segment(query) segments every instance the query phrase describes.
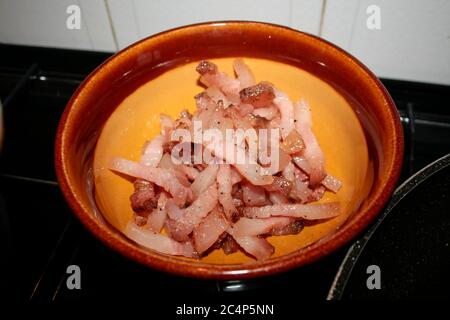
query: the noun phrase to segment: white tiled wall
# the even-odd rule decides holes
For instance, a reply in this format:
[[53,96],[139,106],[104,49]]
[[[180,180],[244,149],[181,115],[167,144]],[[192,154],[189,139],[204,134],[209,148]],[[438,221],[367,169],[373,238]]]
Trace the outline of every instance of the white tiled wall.
[[[357,57],[379,76],[412,80],[450,84],[450,0],[354,0],[328,0],[324,16],[321,36],[337,44]],[[378,5],[380,9],[381,25],[381,30],[369,30],[366,25],[367,16],[366,10],[369,5]]]
[[[193,23],[217,20],[249,20],[270,22],[293,27],[314,34],[319,34],[320,16],[323,4],[323,0],[161,0],[0,0],[0,42],[8,43],[95,50],[104,51],[113,51],[123,48],[137,40],[167,29]],[[78,5],[81,9],[82,26],[81,30],[68,30],[65,23],[68,16],[65,9],[72,4]]]
[[322,0],[230,0],[213,1],[209,0],[134,0],[130,1],[116,0],[107,0],[116,32],[119,48],[122,48],[137,40],[162,31],[184,25],[201,22],[219,20],[248,20],[269,22],[289,26],[293,26],[308,32],[318,33],[320,21],[320,14],[322,6]]
[[290,10],[291,11],[290,16],[289,26],[296,29],[316,35],[319,35],[322,18],[321,16],[324,4],[325,1],[319,0],[292,0]]
[[[192,23],[216,20],[252,20],[270,22],[284,25],[324,37],[342,47],[364,62],[379,76],[410,80],[450,84],[450,0],[11,0],[0,0],[0,42],[106,51],[113,51],[123,48],[137,40],[164,30]],[[64,26],[67,16],[66,9],[71,3],[81,7],[82,26],[80,30],[69,30]],[[370,30],[366,27],[367,7],[375,4],[381,8],[381,30]]]
[[[105,51],[112,51],[116,50],[106,9],[104,0],[0,0],[0,42],[6,43],[69,48]],[[70,30],[66,28],[66,20],[68,16],[66,12],[67,7],[73,4],[78,5],[81,9],[81,30]]]
[[151,1],[141,0],[136,0],[130,1],[130,5],[124,5],[123,1],[119,0],[108,0],[109,5],[114,23],[114,30],[121,30],[117,35],[117,39],[120,49],[137,40],[162,31],[184,25],[200,22],[219,20],[253,20],[271,22],[285,25],[289,25],[290,4],[290,0],[282,0],[278,1],[268,0],[230,0],[224,1],[190,0],[179,1],[175,0],[155,0]]

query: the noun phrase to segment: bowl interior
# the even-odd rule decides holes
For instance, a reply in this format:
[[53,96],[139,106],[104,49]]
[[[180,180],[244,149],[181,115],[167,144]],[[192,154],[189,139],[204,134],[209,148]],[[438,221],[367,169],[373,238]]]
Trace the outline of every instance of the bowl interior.
[[[395,107],[387,92],[374,75],[355,59],[336,47],[315,37],[286,28],[268,24],[244,22],[227,22],[195,25],[169,31],[141,41],[118,53],[98,68],[85,80],[69,102],[60,122],[56,139],[55,162],[59,184],[70,206],[86,227],[105,243],[128,257],[166,271],[185,275],[218,278],[250,277],[277,272],[310,262],[332,251],[347,242],[371,222],[387,200],[393,189],[399,174],[403,155],[403,140],[401,127]],[[119,156],[137,160],[143,143],[158,132],[158,116],[160,112],[175,116],[183,108],[194,109],[193,96],[200,91],[193,65],[201,59],[210,59],[217,62],[222,69],[231,73],[231,62],[227,57],[244,57],[254,71],[258,80],[268,80],[287,92],[294,100],[303,97],[311,104],[315,132],[325,153],[327,170],[344,181],[344,188],[335,196],[328,193],[324,201],[337,197],[343,204],[344,212],[340,217],[319,225],[311,225],[299,235],[271,239],[277,249],[275,257],[263,262],[253,262],[241,253],[226,258],[218,252],[201,261],[188,261],[155,253],[139,247],[121,235],[120,231],[131,217],[128,198],[132,190],[131,182],[109,171],[110,156]],[[95,201],[92,193],[92,176],[95,176]],[[99,210],[92,204],[96,201]]]
[[[274,257],[286,254],[302,248],[335,231],[360,205],[367,195],[373,180],[373,168],[369,161],[368,148],[363,130],[353,110],[343,96],[325,82],[305,71],[290,65],[264,59],[247,58],[245,60],[255,74],[257,81],[269,80],[286,93],[295,101],[303,97],[311,106],[315,133],[325,153],[327,171],[340,178],[344,186],[336,195],[328,192],[320,202],[339,200],[342,206],[342,214],[337,218],[324,222],[307,225],[300,234],[280,237],[270,237],[269,241],[276,247]],[[159,113],[166,113],[175,118],[184,107],[195,111],[194,95],[202,91],[202,87],[197,83],[198,76],[195,70],[196,61],[175,68],[144,84],[124,99],[105,124],[96,147],[93,167],[96,202],[103,216],[118,230],[124,230],[127,224],[133,217],[129,197],[133,191],[132,183],[124,176],[109,170],[111,159],[118,156],[138,161],[144,143],[159,133]],[[215,251],[201,259],[205,262],[214,263],[233,263],[252,262],[251,258],[240,252],[226,256],[220,249]],[[220,69],[232,74],[232,58],[213,59]]]

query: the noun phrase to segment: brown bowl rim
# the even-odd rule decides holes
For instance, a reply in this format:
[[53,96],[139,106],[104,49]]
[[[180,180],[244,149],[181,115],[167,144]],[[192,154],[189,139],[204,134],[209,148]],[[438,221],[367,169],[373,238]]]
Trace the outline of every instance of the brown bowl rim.
[[[369,69],[357,59],[332,43],[313,35],[281,25],[260,22],[236,20],[232,21],[216,21],[193,24],[172,29],[153,35],[134,43],[111,56],[86,77],[70,99],[63,113],[58,126],[55,144],[55,167],[59,186],[71,209],[86,228],[105,244],[112,249],[133,260],[156,269],[173,274],[191,277],[209,279],[243,279],[269,275],[289,270],[316,261],[341,247],[362,232],[374,219],[380,212],[392,193],[399,177],[403,160],[403,132],[398,112],[393,101],[385,87]],[[77,97],[86,85],[113,60],[124,54],[140,44],[169,34],[174,31],[187,31],[192,28],[203,27],[213,27],[218,24],[223,25],[251,25],[255,27],[261,27],[280,28],[290,32],[299,33],[316,41],[322,42],[331,47],[342,55],[350,59],[365,73],[381,92],[386,103],[386,109],[393,128],[392,137],[392,147],[393,159],[387,170],[390,177],[368,205],[363,213],[359,212],[351,222],[344,225],[322,243],[316,242],[304,248],[286,255],[260,262],[254,262],[242,264],[218,265],[199,262],[195,262],[161,254],[139,247],[128,240],[111,226],[103,225],[81,205],[77,198],[77,193],[67,176],[67,167],[64,161],[67,155],[67,149],[64,144],[67,134],[67,128],[72,125],[70,115],[76,105]]]

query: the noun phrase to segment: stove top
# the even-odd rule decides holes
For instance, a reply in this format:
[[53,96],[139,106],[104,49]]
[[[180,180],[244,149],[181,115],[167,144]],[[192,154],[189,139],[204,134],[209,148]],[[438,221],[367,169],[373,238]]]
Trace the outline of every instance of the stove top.
[[[53,147],[57,124],[67,102],[84,77],[112,54],[4,45],[0,45],[3,58],[0,62],[0,98],[3,104],[5,128],[5,139],[0,161],[0,172],[1,248],[7,258],[0,261],[1,274],[0,285],[10,292],[10,298],[15,301],[48,302],[81,302],[94,299],[145,301],[157,291],[161,301],[169,300],[175,303],[239,298],[243,301],[258,299],[259,303],[281,300],[295,291],[295,299],[323,301],[326,297],[337,271],[351,244],[315,263],[279,275],[258,279],[239,281],[210,281],[182,278],[155,271],[133,262],[110,250],[84,229],[70,211],[57,185],[53,163]],[[445,86],[381,79],[393,98],[399,110],[405,134],[405,159],[401,182],[429,163],[450,152],[450,89]],[[69,290],[66,285],[67,269],[71,265],[78,265],[81,270],[81,290]]]

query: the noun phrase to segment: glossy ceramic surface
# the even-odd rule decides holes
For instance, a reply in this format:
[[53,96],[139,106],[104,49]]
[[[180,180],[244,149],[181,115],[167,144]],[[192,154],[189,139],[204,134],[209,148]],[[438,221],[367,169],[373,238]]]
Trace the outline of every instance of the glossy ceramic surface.
[[[339,247],[360,232],[375,217],[390,195],[398,177],[403,153],[403,137],[395,106],[381,83],[361,64],[343,51],[320,39],[286,28],[267,24],[244,22],[228,22],[196,25],[169,31],[141,41],[120,52],[103,64],[86,79],[71,99],[60,122],[56,143],[56,168],[61,187],[71,207],[86,227],[109,246],[131,258],[156,268],[183,275],[213,278],[244,278],[280,272],[315,260]],[[327,169],[347,182],[340,195],[346,204],[345,215],[325,228],[312,226],[311,232],[275,244],[277,251],[275,257],[264,262],[253,262],[243,255],[228,259],[217,255],[198,261],[166,256],[140,248],[121,235],[120,230],[131,213],[124,200],[128,198],[131,184],[121,177],[98,178],[100,169],[108,173],[105,162],[113,154],[130,158],[137,157],[144,140],[157,132],[152,120],[141,120],[128,130],[124,130],[128,121],[136,122],[130,114],[126,117],[116,115],[128,109],[125,103],[137,95],[160,94],[156,101],[167,102],[167,106],[158,106],[173,115],[186,106],[177,104],[192,103],[192,96],[201,89],[192,82],[189,64],[204,58],[211,59],[236,56],[247,57],[254,66],[257,79],[270,80],[279,75],[278,68],[264,68],[277,62],[288,70],[299,70],[291,75],[298,80],[290,82],[278,77],[283,84],[279,86],[291,95],[298,95],[296,85],[304,85],[304,94],[317,101],[316,116],[313,109],[314,127],[327,157]],[[96,192],[99,211],[94,210],[91,190],[86,184],[93,172],[96,177]],[[153,106],[148,113],[157,116],[161,110]],[[95,146],[98,142],[94,166],[92,171]],[[104,183],[109,179],[116,180],[113,184]],[[314,92],[322,92],[323,101],[319,103],[321,95]],[[111,206],[116,200],[122,203]],[[148,131],[139,130],[148,126]]]

